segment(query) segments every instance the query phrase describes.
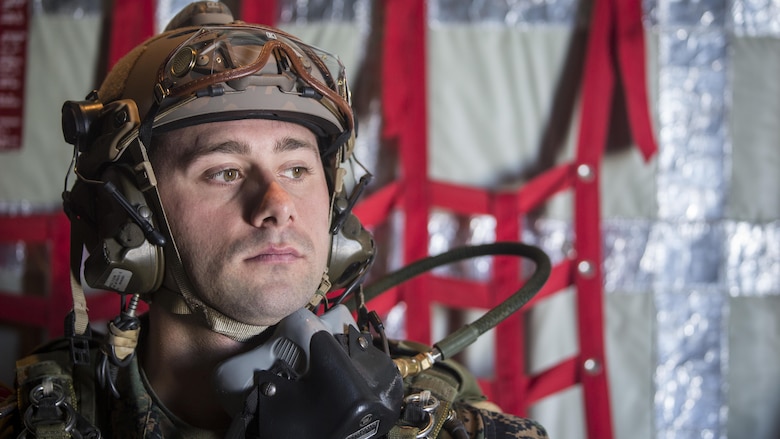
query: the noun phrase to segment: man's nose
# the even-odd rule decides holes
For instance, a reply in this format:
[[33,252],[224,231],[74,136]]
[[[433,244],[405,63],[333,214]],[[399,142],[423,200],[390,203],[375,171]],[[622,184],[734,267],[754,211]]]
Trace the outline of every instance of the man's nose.
[[283,226],[292,221],[294,217],[295,210],[293,201],[290,195],[284,187],[278,181],[271,181],[261,186],[259,193],[259,197],[255,196],[250,202],[250,223],[256,227],[264,227]]

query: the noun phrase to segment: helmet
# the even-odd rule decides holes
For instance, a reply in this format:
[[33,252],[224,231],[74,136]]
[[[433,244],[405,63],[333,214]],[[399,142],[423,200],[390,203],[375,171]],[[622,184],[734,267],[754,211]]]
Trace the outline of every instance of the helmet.
[[251,118],[271,119],[297,123],[309,128],[317,138],[331,194],[331,223],[332,243],[328,270],[320,287],[322,293],[356,283],[374,259],[374,240],[350,211],[360,190],[350,191],[344,183],[355,142],[355,123],[344,67],[336,56],[304,43],[279,29],[235,21],[226,6],[217,2],[197,2],[181,11],[162,33],[145,41],[118,62],[97,91],[91,93],[85,101],[67,101],[61,110],[64,139],[75,146],[73,171],[77,177],[70,191],[64,192],[64,207],[72,223],[71,272],[79,279],[83,247],[90,253],[83,263],[84,278],[91,287],[148,297],[152,291],[169,292],[158,299],[175,312],[201,314],[211,329],[242,341],[265,329],[233,320],[199,300],[184,269],[167,222],[149,157],[154,134],[202,123]]

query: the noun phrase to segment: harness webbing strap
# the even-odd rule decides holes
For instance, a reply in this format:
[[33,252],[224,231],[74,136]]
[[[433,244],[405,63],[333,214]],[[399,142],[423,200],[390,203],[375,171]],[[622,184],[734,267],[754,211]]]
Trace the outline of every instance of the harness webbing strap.
[[435,369],[427,373],[423,373],[415,377],[411,387],[414,389],[425,390],[430,390],[432,394],[441,400],[453,402],[458,394],[457,384],[447,378],[445,374],[439,373]]
[[73,330],[76,335],[85,335],[89,323],[88,310],[85,295],[82,287],[71,271],[70,280],[71,278],[71,287],[73,302],[74,325]]
[[70,353],[72,364],[76,366],[88,365],[91,361],[90,354],[89,340],[91,337],[86,299],[81,285],[75,278],[71,270],[71,287],[73,299],[73,308],[71,312],[65,319],[65,334],[70,342]]

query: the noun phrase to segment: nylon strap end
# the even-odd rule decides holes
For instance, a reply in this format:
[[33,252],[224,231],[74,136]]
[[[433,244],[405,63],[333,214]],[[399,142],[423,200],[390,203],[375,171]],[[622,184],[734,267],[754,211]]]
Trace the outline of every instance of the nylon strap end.
[[74,365],[86,365],[90,364],[90,351],[89,342],[91,338],[91,329],[90,329],[85,296],[82,288],[71,272],[71,284],[73,299],[73,308],[68,314],[65,319],[64,332],[70,343],[71,359]]

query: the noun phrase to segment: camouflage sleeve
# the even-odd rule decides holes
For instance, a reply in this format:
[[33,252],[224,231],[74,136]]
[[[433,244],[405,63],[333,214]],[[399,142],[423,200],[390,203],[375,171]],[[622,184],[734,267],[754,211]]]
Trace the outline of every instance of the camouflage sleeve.
[[16,415],[16,402],[15,397],[9,396],[4,398],[0,398],[0,439],[5,439],[16,438],[18,435],[18,427],[17,423],[18,419]]
[[546,429],[535,421],[498,412],[477,408],[473,406],[464,404],[456,404],[455,407],[458,417],[468,433],[470,439],[548,439]]

